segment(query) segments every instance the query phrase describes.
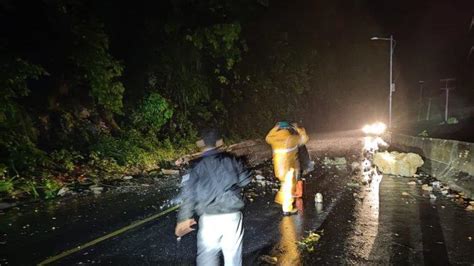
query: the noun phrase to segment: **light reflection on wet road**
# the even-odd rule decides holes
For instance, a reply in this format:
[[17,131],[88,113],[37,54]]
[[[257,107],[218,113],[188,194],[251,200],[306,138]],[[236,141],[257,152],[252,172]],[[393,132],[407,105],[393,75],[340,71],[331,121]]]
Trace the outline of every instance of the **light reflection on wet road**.
[[301,224],[297,224],[301,217],[295,216],[293,217],[283,217],[281,221],[279,226],[280,234],[280,239],[277,245],[280,250],[282,250],[284,255],[279,256],[279,263],[286,265],[298,265],[301,263],[300,258],[300,253],[297,244],[298,238],[301,234]]
[[352,248],[353,256],[357,256],[364,260],[368,260],[378,234],[379,218],[379,187],[383,177],[384,176],[374,176],[370,185],[361,189],[358,193],[353,194],[355,198],[357,198],[353,216],[358,218],[353,221],[353,233],[348,240],[349,247],[345,248]]

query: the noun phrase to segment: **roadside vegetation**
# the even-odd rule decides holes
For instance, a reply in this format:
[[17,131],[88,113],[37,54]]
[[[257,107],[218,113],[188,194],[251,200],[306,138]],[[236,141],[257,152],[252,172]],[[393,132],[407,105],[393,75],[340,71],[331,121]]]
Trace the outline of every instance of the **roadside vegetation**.
[[[281,56],[263,60],[265,64],[274,66],[268,69],[254,65],[256,57],[243,62],[243,58],[250,55],[244,29],[268,7],[267,3],[256,1],[194,1],[190,0],[149,2],[131,6],[114,1],[57,0],[53,1],[6,1],[0,5],[7,10],[1,22],[15,23],[18,27],[7,29],[0,43],[0,199],[38,198],[53,199],[64,185],[86,180],[97,183],[103,180],[119,179],[126,175],[141,175],[157,169],[184,154],[193,151],[199,130],[211,125],[222,129],[227,139],[235,140],[256,136],[272,125],[278,117],[285,117],[297,107],[297,98],[277,113],[272,113],[272,101],[293,94],[303,98],[308,89],[310,59],[293,59],[294,53],[292,48],[280,42],[264,44]],[[35,27],[29,27],[31,21],[35,21]],[[273,81],[269,73],[278,78]],[[268,89],[257,92],[262,86]],[[302,71],[295,72],[292,66]],[[30,43],[33,35],[35,43]]]

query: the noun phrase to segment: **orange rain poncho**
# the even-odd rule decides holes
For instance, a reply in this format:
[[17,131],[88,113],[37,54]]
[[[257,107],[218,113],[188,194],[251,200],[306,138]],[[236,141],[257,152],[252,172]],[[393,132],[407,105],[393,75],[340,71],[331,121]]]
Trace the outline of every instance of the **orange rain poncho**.
[[[293,196],[296,186],[296,176],[299,175],[300,167],[298,157],[298,146],[305,144],[307,142],[308,138],[304,128],[296,128],[296,130],[281,128],[278,125],[270,130],[266,137],[266,142],[271,145],[273,152],[274,175],[281,181],[281,187],[275,198],[275,202],[283,205],[283,212],[292,211]],[[290,171],[292,175],[287,175]]]

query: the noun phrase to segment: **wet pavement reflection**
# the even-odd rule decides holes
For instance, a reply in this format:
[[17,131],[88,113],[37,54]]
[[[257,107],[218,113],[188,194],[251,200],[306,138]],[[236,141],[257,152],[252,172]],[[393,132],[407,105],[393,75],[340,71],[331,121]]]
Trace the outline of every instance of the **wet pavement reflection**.
[[345,247],[351,252],[351,255],[357,257],[368,260],[371,253],[378,234],[379,218],[379,187],[383,177],[382,175],[375,175],[372,179],[371,183],[365,187],[362,188],[359,193],[354,192],[354,197],[358,199],[354,209],[354,217],[356,217],[353,223],[353,229],[354,233],[352,234],[347,242],[349,246]]
[[282,253],[279,262],[283,265],[300,265],[300,253],[298,248],[297,243],[301,236],[301,231],[302,227],[301,222],[302,217],[298,215],[290,216],[283,217],[281,221],[279,226],[280,234],[280,240],[277,247]]

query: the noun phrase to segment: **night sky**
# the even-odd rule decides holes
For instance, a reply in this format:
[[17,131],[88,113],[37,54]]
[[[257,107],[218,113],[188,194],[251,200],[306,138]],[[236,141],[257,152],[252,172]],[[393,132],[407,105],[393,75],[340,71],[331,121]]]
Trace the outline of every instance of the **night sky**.
[[[441,86],[440,79],[449,78],[457,78],[458,94],[454,93],[454,97],[458,100],[466,95],[473,96],[473,87],[466,84],[466,79],[473,74],[472,70],[473,57],[468,58],[469,51],[474,44],[474,29],[470,29],[474,14],[474,1],[371,1],[370,12],[387,33],[393,32],[397,41],[396,54],[396,72],[395,76],[399,91],[397,92],[398,100],[418,99],[419,91],[418,81],[425,80],[425,97],[435,96],[443,92],[439,90]],[[470,105],[464,101],[463,105]]]
[[[275,31],[288,33],[288,39],[303,43],[311,43],[320,54],[331,56],[320,61],[321,65],[330,71],[318,73],[328,86],[324,89],[329,91],[338,86],[351,97],[350,104],[332,110],[328,115],[331,121],[344,121],[347,125],[354,126],[366,120],[385,119],[388,99],[389,59],[389,43],[381,41],[369,41],[372,36],[389,37],[392,33],[397,43],[394,55],[394,81],[396,85],[394,96],[394,115],[399,123],[405,120],[412,120],[418,111],[420,90],[419,81],[424,80],[422,108],[426,109],[427,98],[432,96],[435,112],[441,112],[445,101],[439,79],[448,78],[457,78],[456,91],[451,94],[452,108],[462,108],[472,106],[473,92],[472,82],[474,57],[468,58],[469,51],[474,44],[474,29],[469,30],[474,14],[474,1],[404,1],[336,1],[329,4],[319,1],[270,1],[269,10],[256,24],[257,32],[254,39],[250,39],[250,43],[257,43],[261,41],[261,33],[274,26]],[[315,104],[305,120],[311,120],[319,111],[320,104]],[[325,97],[323,93],[318,93],[313,97]],[[336,103],[338,99],[328,99],[332,103]]]

